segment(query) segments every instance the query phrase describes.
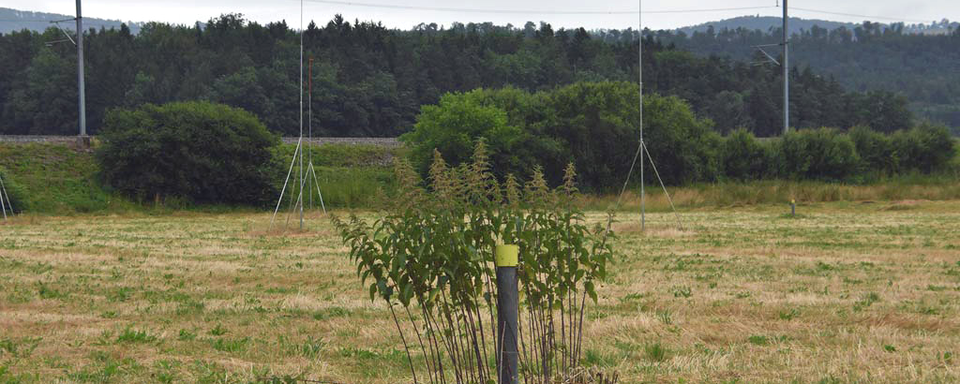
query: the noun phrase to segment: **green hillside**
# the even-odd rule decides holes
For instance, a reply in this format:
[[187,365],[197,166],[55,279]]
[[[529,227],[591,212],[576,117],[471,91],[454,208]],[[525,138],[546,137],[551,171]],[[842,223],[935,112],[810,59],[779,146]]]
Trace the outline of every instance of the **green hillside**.
[[[91,151],[80,151],[70,144],[38,143],[22,144],[0,143],[0,174],[14,203],[14,210],[36,214],[63,215],[94,212],[105,213],[139,211],[156,208],[151,204],[139,204],[101,186],[97,176],[99,166]],[[393,183],[391,165],[394,158],[403,154],[399,148],[383,148],[370,145],[353,145],[329,144],[312,148],[317,177],[327,207],[352,207],[373,205],[378,194],[390,191]],[[285,143],[274,150],[274,161],[285,171],[274,180],[281,186],[296,146]],[[168,206],[160,209],[218,209],[218,207],[199,207],[181,202],[167,202]]]
[[0,169],[3,169],[4,181],[7,185],[17,211],[27,211],[35,213],[62,214],[115,210],[121,210],[129,207],[130,203],[123,199],[112,194],[100,187],[96,181],[97,166],[92,153],[77,150],[66,144],[30,143],[32,144],[0,144]]

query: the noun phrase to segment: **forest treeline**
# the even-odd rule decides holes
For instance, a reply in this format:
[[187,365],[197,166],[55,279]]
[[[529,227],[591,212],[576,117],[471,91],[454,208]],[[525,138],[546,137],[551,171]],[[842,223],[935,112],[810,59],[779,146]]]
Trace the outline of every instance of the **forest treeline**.
[[[485,24],[453,24],[449,29],[426,23],[409,30],[394,30],[372,22],[348,22],[339,16],[322,26],[310,22],[303,35],[307,58],[313,58],[306,81],[312,89],[313,134],[331,136],[395,136],[410,130],[422,105],[436,104],[444,93],[510,86],[527,91],[542,91],[581,81],[638,81],[638,32],[634,30],[591,32],[581,29],[554,29],[548,24],[527,23],[523,28]],[[262,25],[231,13],[209,21],[205,27],[147,23],[136,36],[127,28],[85,31],[88,131],[97,133],[108,109],[191,100],[205,100],[242,108],[258,116],[272,132],[294,136],[299,130],[298,118],[300,69],[299,34],[283,21]],[[716,56],[700,57],[677,48],[677,43],[650,34],[644,42],[644,90],[687,100],[698,117],[712,119],[712,127],[722,133],[742,127],[758,136],[773,136],[782,131],[780,68]],[[75,50],[71,44],[47,44],[62,39],[62,31],[52,28],[43,33],[24,31],[0,35],[0,134],[75,134],[77,129]],[[792,71],[792,124],[797,127],[850,127],[862,124],[884,132],[911,127],[912,116],[905,97],[888,91],[849,92],[837,81],[807,68]]]
[[[798,66],[815,68],[818,74],[834,78],[851,91],[894,90],[910,99],[910,107],[919,118],[928,119],[952,126],[956,134],[960,132],[960,28],[955,28],[949,34],[927,35],[905,32],[905,25],[899,22],[888,25],[866,21],[856,27],[828,29],[815,26],[791,36],[791,61]],[[755,62],[763,61],[755,47],[760,45],[779,44],[782,38],[782,29],[776,28],[765,31],[750,29],[717,29],[709,28],[705,31],[688,34],[666,31],[649,32],[660,42],[705,57],[716,55],[728,56],[734,59]],[[598,37],[613,40],[621,39],[619,33],[609,36],[605,33],[599,33]],[[766,49],[779,59],[780,47],[773,46]],[[802,102],[799,98],[791,102]]]

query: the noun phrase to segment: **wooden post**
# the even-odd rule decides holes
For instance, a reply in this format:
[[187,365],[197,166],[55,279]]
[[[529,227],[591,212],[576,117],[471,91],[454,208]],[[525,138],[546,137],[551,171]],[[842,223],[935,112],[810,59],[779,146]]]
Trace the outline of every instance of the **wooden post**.
[[517,275],[518,255],[518,245],[498,245],[495,249],[495,262],[496,266],[498,318],[497,336],[501,350],[497,351],[499,384],[518,384],[518,378],[517,370],[518,364],[518,281]]

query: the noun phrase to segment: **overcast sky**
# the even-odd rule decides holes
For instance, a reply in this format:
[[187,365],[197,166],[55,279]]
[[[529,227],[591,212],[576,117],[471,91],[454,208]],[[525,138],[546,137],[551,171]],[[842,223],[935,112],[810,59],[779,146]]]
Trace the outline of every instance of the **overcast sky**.
[[[340,5],[306,0],[304,4],[305,23],[312,19],[323,25],[338,12],[351,21],[355,19],[379,21],[390,27],[407,29],[421,22],[434,22],[445,25],[455,22],[491,22],[521,26],[527,21],[547,21],[556,27],[617,28],[637,27],[637,14],[589,14],[573,15],[547,14],[543,12],[616,12],[635,11],[639,8],[637,0],[576,1],[572,0],[490,0],[480,1],[458,0],[342,0]],[[300,0],[161,0],[84,0],[83,16],[130,21],[157,21],[190,24],[197,20],[203,21],[224,13],[243,13],[249,19],[264,23],[285,19],[295,29],[300,22]],[[782,10],[774,7],[779,0],[725,0],[721,1],[671,0],[645,0],[643,4],[644,26],[653,29],[675,28],[744,15],[781,16]],[[908,23],[927,22],[944,18],[960,20],[960,0],[791,0],[789,6],[829,12],[897,18]],[[0,6],[23,10],[70,14],[75,13],[75,0],[4,0]],[[345,4],[384,4],[417,7],[466,8],[488,10],[533,11],[529,14],[432,11],[413,9],[388,9]],[[864,17],[794,10],[790,16],[852,22],[864,21]],[[765,9],[733,10],[690,13],[654,13],[661,11],[728,8],[769,7]],[[896,20],[872,19],[876,21],[889,22]]]

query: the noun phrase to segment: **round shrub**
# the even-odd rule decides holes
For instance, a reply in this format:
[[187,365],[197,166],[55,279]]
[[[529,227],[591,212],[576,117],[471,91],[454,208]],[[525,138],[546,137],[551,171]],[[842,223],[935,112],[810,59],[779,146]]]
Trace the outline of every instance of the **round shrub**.
[[[508,174],[525,174],[536,165],[542,166],[547,183],[558,186],[567,163],[574,163],[585,191],[607,191],[616,189],[623,183],[639,144],[639,90],[637,84],[626,82],[579,82],[570,85],[535,93],[509,88],[493,90],[477,90],[461,94],[447,94],[441,98],[439,105],[422,107],[413,131],[400,138],[411,147],[411,159],[416,168],[425,174],[435,149],[442,151],[452,165],[461,165],[468,157],[472,146],[482,137],[489,146],[495,175],[502,179]],[[664,181],[669,184],[716,180],[719,170],[720,136],[710,130],[709,122],[696,118],[685,101],[678,98],[648,95],[644,97],[646,142]],[[653,171],[645,175],[648,183],[657,182]]]
[[854,143],[849,137],[831,129],[823,128],[814,130],[791,131],[780,140],[776,155],[780,162],[780,176],[785,178],[836,181],[845,180],[855,175],[860,161],[856,151]]
[[858,126],[851,129],[848,134],[855,146],[858,155],[860,156],[862,167],[865,171],[888,175],[896,172],[898,165],[898,159],[894,156],[892,142],[889,135],[882,134],[864,126]]
[[101,175],[104,183],[122,193],[143,200],[165,201],[169,199],[207,204],[260,205],[274,198],[278,192],[272,183],[271,148],[280,142],[253,114],[239,109],[207,102],[185,102],[160,105],[144,105],[134,110],[110,110],[98,139],[103,143],[97,148],[96,155],[101,167]]
[[743,181],[762,179],[767,173],[770,157],[769,150],[758,141],[753,134],[742,128],[732,132],[729,136],[724,139],[721,152],[721,160],[724,176],[730,179]]
[[896,132],[891,139],[892,151],[898,160],[901,172],[917,171],[925,173],[930,173],[946,168],[955,155],[954,140],[949,131],[945,126],[924,123],[910,130]]
[[[701,181],[715,181],[720,174],[721,168],[719,160],[722,143],[722,137],[711,129],[709,121],[698,119],[685,101],[674,96],[664,97],[655,94],[644,96],[644,141],[664,182],[668,184],[678,185]],[[645,182],[649,184],[658,183],[655,175],[651,168],[645,175]]]

